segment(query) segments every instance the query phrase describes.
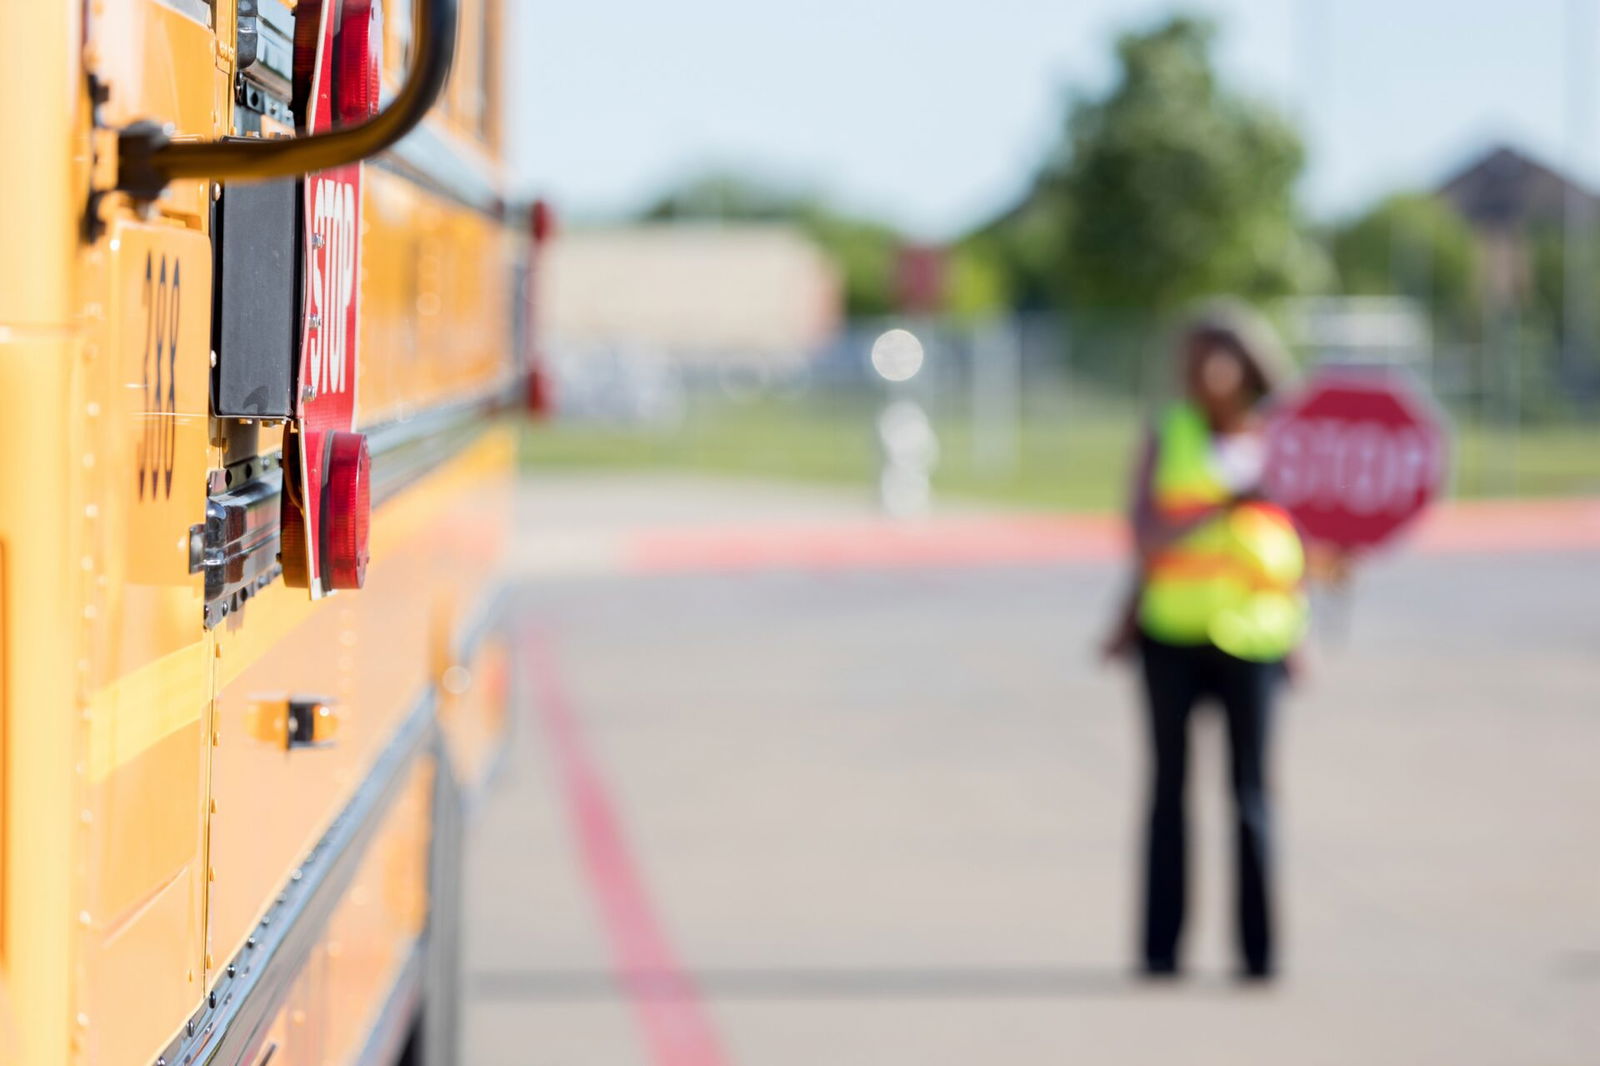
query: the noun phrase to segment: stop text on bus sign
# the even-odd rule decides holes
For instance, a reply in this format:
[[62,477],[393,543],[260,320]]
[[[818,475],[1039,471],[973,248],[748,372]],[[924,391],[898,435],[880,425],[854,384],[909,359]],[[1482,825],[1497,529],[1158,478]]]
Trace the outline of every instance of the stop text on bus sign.
[[1300,396],[1279,412],[1270,426],[1266,487],[1268,496],[1289,511],[1309,539],[1347,549],[1372,548],[1388,542],[1421,515],[1442,491],[1448,472],[1448,434],[1441,418],[1401,375],[1392,373],[1339,370],[1320,373]]
[[306,339],[307,371],[304,384],[314,395],[345,392],[351,381],[354,328],[357,269],[359,176],[332,170],[311,176],[308,187],[311,246],[307,256],[307,294],[311,304]]
[[[285,574],[292,583],[306,585],[314,599],[349,583],[338,578],[346,571],[358,582],[365,566],[339,566],[340,539],[330,534],[344,525],[361,532],[346,552],[363,553],[367,515],[340,514],[341,509],[369,507],[361,449],[349,449],[356,459],[340,464],[335,445],[352,434],[355,412],[359,329],[363,168],[358,162],[312,173],[303,180],[304,300],[295,412],[298,493],[294,493],[295,513],[285,513]],[[296,11],[297,34],[316,41],[305,124],[308,134],[328,129],[334,124],[335,69],[343,56],[347,83],[367,85],[372,76],[370,5],[344,0],[342,8],[353,48],[340,49],[340,24],[333,3],[302,4]],[[300,527],[291,536],[287,528],[296,522]],[[288,560],[291,551],[304,557]]]

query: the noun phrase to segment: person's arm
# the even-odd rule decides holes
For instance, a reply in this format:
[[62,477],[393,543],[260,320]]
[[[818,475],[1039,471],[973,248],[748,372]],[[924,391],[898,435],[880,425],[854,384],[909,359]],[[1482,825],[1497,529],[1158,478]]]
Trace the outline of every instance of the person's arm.
[[1138,639],[1138,606],[1142,590],[1142,582],[1136,570],[1119,604],[1111,626],[1100,644],[1100,655],[1103,660],[1110,662],[1131,654]]
[[1143,530],[1149,517],[1154,517],[1152,484],[1156,446],[1154,433],[1146,433],[1130,489],[1128,517],[1134,541],[1135,558],[1129,579],[1110,628],[1100,645],[1101,657],[1109,662],[1131,653],[1137,638],[1137,611],[1142,592],[1145,556]]
[[1198,510],[1177,520],[1166,518],[1155,505],[1153,481],[1157,452],[1156,436],[1152,433],[1147,436],[1142,457],[1135,476],[1130,514],[1136,554],[1141,571],[1156,556],[1196,529],[1228,510],[1236,501],[1230,500]]

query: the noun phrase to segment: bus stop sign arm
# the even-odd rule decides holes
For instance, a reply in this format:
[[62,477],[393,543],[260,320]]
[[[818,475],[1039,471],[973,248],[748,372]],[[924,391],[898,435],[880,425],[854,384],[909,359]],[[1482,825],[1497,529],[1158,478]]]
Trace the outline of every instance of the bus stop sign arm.
[[372,156],[397,142],[420,123],[442,92],[454,57],[458,26],[458,0],[415,0],[415,23],[421,30],[414,64],[402,88],[384,109],[365,122],[327,132],[282,139],[229,138],[213,141],[172,140],[165,126],[151,121],[136,122],[119,132],[117,189],[141,200],[152,200],[173,180],[192,178],[219,180],[255,180],[296,176],[355,162]]

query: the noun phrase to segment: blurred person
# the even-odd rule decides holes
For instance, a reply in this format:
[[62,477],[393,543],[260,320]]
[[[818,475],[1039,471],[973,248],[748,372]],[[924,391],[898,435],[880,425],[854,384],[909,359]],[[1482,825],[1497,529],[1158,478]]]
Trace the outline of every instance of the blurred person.
[[1136,555],[1135,580],[1103,651],[1112,658],[1138,651],[1149,725],[1151,779],[1143,912],[1142,969],[1150,977],[1173,977],[1181,971],[1181,937],[1188,895],[1186,787],[1189,720],[1196,705],[1214,699],[1224,712],[1229,742],[1236,837],[1237,930],[1241,978],[1265,981],[1275,973],[1271,854],[1271,814],[1266,755],[1275,702],[1305,628],[1304,550],[1293,520],[1261,495],[1267,455],[1263,411],[1283,380],[1281,351],[1269,325],[1242,307],[1227,303],[1203,311],[1182,333],[1176,354],[1186,397],[1166,411],[1146,439],[1134,482],[1130,515]]

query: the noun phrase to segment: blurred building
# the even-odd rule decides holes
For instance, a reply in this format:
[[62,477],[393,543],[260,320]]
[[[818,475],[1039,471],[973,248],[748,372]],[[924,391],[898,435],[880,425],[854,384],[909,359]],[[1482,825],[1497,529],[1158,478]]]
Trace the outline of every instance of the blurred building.
[[1435,194],[1455,209],[1475,231],[1483,254],[1485,294],[1493,307],[1516,306],[1525,300],[1533,284],[1529,234],[1541,230],[1561,230],[1575,224],[1589,230],[1600,211],[1600,199],[1572,178],[1514,148],[1505,145],[1494,147],[1464,166],[1437,189]]
[[843,289],[839,270],[812,241],[795,228],[783,225],[674,223],[570,230],[551,245],[539,310],[552,346],[581,359],[583,352],[633,353],[686,370],[746,370],[778,373],[800,367],[836,334],[843,318]]
[[1422,369],[1433,353],[1433,338],[1426,307],[1418,301],[1404,296],[1327,296],[1288,300],[1285,309],[1291,340],[1317,364],[1387,364]]

